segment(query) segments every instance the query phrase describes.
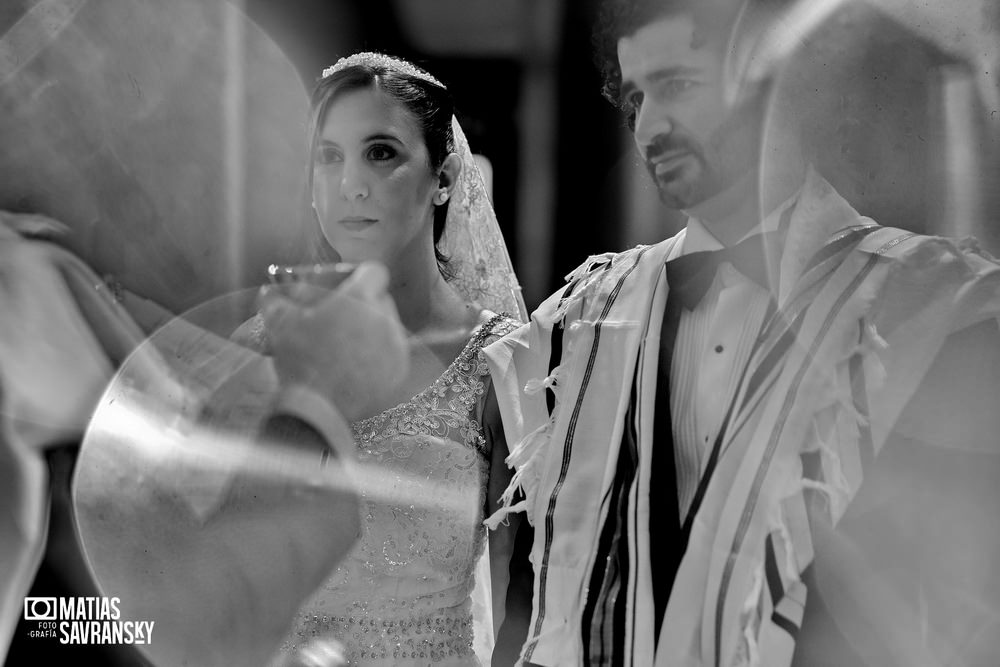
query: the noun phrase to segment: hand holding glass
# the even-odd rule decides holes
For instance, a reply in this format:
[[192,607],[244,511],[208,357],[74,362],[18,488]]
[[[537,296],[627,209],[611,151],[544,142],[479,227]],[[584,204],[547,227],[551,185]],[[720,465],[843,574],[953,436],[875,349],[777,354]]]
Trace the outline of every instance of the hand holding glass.
[[340,286],[355,270],[355,264],[342,263],[321,263],[290,265],[271,264],[268,268],[268,277],[271,284],[282,287],[281,292],[301,302],[314,302],[320,299],[326,294]]
[[350,421],[364,416],[370,407],[378,404],[399,385],[408,372],[409,356],[405,333],[394,304],[387,291],[389,273],[383,265],[365,262],[344,279],[342,270],[330,273],[306,271],[300,275],[327,278],[331,281],[345,281],[342,286],[334,290],[305,283],[294,283],[289,294],[278,291],[262,295],[261,313],[267,330],[279,379],[284,384],[302,384],[328,398]]

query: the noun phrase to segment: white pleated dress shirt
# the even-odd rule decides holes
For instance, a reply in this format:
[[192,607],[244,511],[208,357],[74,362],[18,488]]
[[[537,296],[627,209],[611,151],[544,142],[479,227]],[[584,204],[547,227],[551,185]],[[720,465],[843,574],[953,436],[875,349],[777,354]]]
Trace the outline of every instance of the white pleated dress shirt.
[[[711,286],[694,311],[683,309],[680,317],[670,372],[671,396],[670,400],[681,520],[686,516],[714,443],[766,315],[770,298],[770,292],[741,273],[730,262],[723,262]],[[724,247],[699,220],[690,218],[682,246],[677,256]],[[776,229],[778,215],[771,215],[753,234]]]

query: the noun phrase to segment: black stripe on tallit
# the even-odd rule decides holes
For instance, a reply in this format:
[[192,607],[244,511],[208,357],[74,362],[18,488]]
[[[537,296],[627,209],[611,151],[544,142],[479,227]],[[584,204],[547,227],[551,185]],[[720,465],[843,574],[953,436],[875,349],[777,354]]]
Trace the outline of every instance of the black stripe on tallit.
[[566,438],[563,444],[563,452],[559,477],[549,498],[544,525],[545,535],[545,544],[539,571],[539,593],[537,603],[536,623],[532,634],[536,639],[529,640],[524,652],[524,662],[530,662],[534,650],[537,645],[537,638],[544,623],[546,611],[545,601],[548,572],[548,566],[554,529],[553,515],[560,491],[565,482],[572,454],[572,443],[575,436],[575,429],[582,406],[582,402],[590,382],[600,343],[601,327],[622,289],[624,283],[634,270],[649,247],[639,250],[632,265],[624,272],[611,292],[594,327],[594,336],[587,365],[568,426]]

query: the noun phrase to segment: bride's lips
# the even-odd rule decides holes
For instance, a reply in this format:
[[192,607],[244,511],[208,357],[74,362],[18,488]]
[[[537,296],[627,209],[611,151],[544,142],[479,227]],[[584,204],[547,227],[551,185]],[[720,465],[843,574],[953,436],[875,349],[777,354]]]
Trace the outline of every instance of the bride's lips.
[[365,229],[376,223],[376,219],[359,216],[349,216],[339,220],[339,224],[352,231],[360,231]]

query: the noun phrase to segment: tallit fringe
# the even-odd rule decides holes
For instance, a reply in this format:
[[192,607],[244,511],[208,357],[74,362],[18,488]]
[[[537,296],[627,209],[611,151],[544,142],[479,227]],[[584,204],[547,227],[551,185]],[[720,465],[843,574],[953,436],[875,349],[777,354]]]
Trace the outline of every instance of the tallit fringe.
[[755,568],[750,590],[743,603],[741,618],[743,629],[742,634],[744,642],[743,650],[737,653],[735,664],[741,667],[760,667],[760,658],[757,636],[760,628],[761,604],[761,597],[763,593],[764,573],[763,563]]
[[[524,510],[531,524],[531,514],[527,510],[532,507],[541,479],[541,472],[546,447],[551,437],[550,432],[552,425],[550,421],[524,437],[506,459],[509,468],[513,468],[515,472],[508,486],[500,497],[500,508],[484,521],[485,525],[494,531],[501,524],[506,525],[507,515]],[[525,499],[513,505],[513,498],[520,489]]]
[[[764,584],[765,580],[763,563],[755,568],[750,589],[743,603],[741,611],[742,637],[743,643],[738,647],[732,663],[736,667],[759,667],[763,664],[767,664],[761,653],[767,650],[767,646],[762,647],[761,643],[764,639],[764,631],[771,623],[769,616],[778,606],[782,600],[772,600],[770,608],[766,605]],[[770,518],[768,534],[775,540],[775,547],[782,584],[786,593],[801,582],[800,570],[796,555],[796,546],[780,503]],[[792,490],[785,496],[786,500],[801,493],[802,487],[798,484],[792,484]],[[809,535],[802,535],[804,539],[809,539]]]
[[524,388],[524,393],[530,395],[534,395],[546,389],[552,390],[558,403],[558,395],[557,388],[562,378],[562,366],[557,366],[551,373],[551,374],[542,380],[535,378],[528,380]]
[[[810,489],[822,493],[826,495],[832,506],[839,504],[838,498],[840,494],[840,490],[831,484],[810,479],[804,478],[801,482],[803,489]],[[835,511],[831,509],[831,515]]]
[[746,643],[747,657],[745,664],[749,667],[758,667],[760,664],[760,658],[755,633],[752,627],[748,625],[744,630],[744,638]]
[[744,602],[743,609],[743,614],[752,615],[758,610],[759,601],[763,588],[763,565],[760,565],[755,569],[750,592]]
[[526,499],[513,505],[505,505],[484,520],[484,525],[490,530],[496,530],[500,525],[508,526],[509,515],[519,512],[527,512],[528,507]]
[[875,352],[888,350],[888,343],[881,336],[878,332],[876,326],[871,321],[863,321],[861,329],[861,338],[860,347],[864,350]]
[[[806,488],[821,493],[828,499],[829,517],[834,526],[839,521],[861,483],[859,466],[847,470],[844,460],[857,460],[860,448],[861,426],[867,426],[869,417],[855,406],[848,364],[852,357],[861,354],[869,387],[877,387],[884,376],[884,369],[877,355],[888,347],[873,325],[865,323],[855,344],[849,345],[835,371],[822,380],[824,386],[815,390],[832,397],[831,401],[813,416],[811,436],[806,439],[806,451],[818,452],[821,475],[819,481],[804,477],[791,483],[783,497],[783,501],[802,494]],[[761,565],[757,567],[741,611],[742,641],[733,663],[741,667],[758,667],[768,659],[761,654],[762,629],[768,621],[762,617],[763,574]],[[807,533],[793,535],[779,502],[769,522],[770,533],[776,541],[775,548],[784,552],[778,555],[782,581],[786,591],[801,580],[801,571],[808,563],[799,563],[797,556],[800,540],[805,553],[809,553],[811,536]]]
[[[844,457],[856,461],[860,459],[861,427],[870,427],[870,415],[863,413],[855,403],[850,375],[845,369],[850,359],[860,355],[866,382],[871,387],[880,387],[885,378],[885,369],[878,354],[888,349],[888,344],[879,334],[874,324],[868,321],[863,321],[860,328],[859,340],[840,363],[836,375],[828,379],[834,384],[829,389],[832,396],[836,397],[831,405],[832,413],[820,412],[813,418],[814,450],[819,452],[822,481],[803,480],[802,488],[810,488],[826,495],[829,502],[831,524],[836,526],[863,480],[863,472],[857,463],[849,475],[843,463]],[[824,429],[819,421],[824,417],[829,418],[828,428]]]
[[[826,480],[827,494],[830,499],[831,522],[835,525],[846,510],[848,504],[852,496],[851,487],[844,473],[840,457],[835,447],[824,441],[820,446],[820,453],[824,478]],[[857,441],[856,434],[853,441]]]
[[570,296],[564,299],[556,309],[554,315],[557,320],[561,320],[565,319],[571,309],[572,309],[590,295],[596,284],[599,283],[603,276],[603,272],[596,270],[590,273],[584,273],[578,276],[579,268],[574,274],[570,274],[576,284]]
[[869,383],[876,387],[881,387],[886,379],[886,371],[878,353],[886,351],[889,346],[887,342],[878,332],[874,324],[866,321],[861,327],[861,339],[855,351],[862,356],[865,372],[869,379]]
[[[812,550],[811,531],[807,525],[798,526],[782,509],[789,500],[793,506],[803,502],[802,495],[809,488],[827,497],[830,520],[834,526],[843,515],[861,484],[864,471],[861,467],[861,446],[862,428],[870,427],[871,417],[856,403],[850,368],[851,362],[859,357],[863,370],[866,394],[870,395],[884,384],[887,375],[881,357],[889,346],[872,321],[862,316],[860,324],[827,359],[833,372],[819,379],[810,390],[830,399],[813,415],[810,433],[805,438],[803,450],[819,454],[820,480],[803,477],[790,479],[770,518],[769,527],[776,551],[783,550],[783,554],[776,553],[781,578],[786,594],[796,586],[802,587],[801,572],[810,563]],[[741,667],[758,667],[773,658],[767,652],[778,649],[770,645],[761,645],[762,641],[771,642],[764,636],[764,628],[772,622],[761,614],[767,613],[761,564],[756,569],[741,611],[741,640],[732,663]],[[776,608],[780,601],[776,600],[772,602]]]
[[602,265],[609,263],[616,257],[617,253],[610,252],[589,256],[581,265],[565,276],[565,281],[568,283],[574,282],[582,278],[592,271],[595,266]]
[[798,563],[796,556],[796,551],[791,533],[785,521],[780,519],[777,523],[776,529],[781,539],[785,557],[783,563],[786,588],[787,584],[800,581],[800,573]]
[[573,307],[592,295],[597,288],[607,279],[612,286],[621,272],[633,263],[626,261],[646,246],[640,246],[618,253],[605,253],[591,256],[582,264],[566,276],[567,283],[576,283],[570,296],[565,299],[555,311],[555,317],[562,320]]
[[[531,516],[528,510],[533,504],[541,479],[541,473],[548,444],[555,419],[551,419],[524,437],[509,454],[505,460],[506,464],[515,471],[510,483],[500,498],[500,508],[483,522],[490,530],[495,530],[501,525],[507,525],[508,515],[524,510],[531,524]],[[559,398],[558,390],[563,371],[561,366],[556,366],[547,378],[529,380],[524,387],[525,393],[531,395],[536,394],[546,389],[552,390],[558,404]],[[524,495],[524,500],[514,504],[513,500],[519,489]]]

